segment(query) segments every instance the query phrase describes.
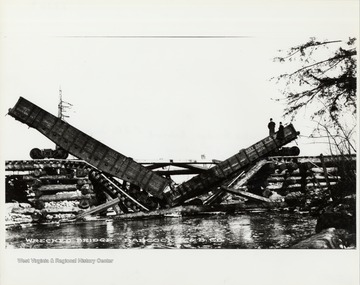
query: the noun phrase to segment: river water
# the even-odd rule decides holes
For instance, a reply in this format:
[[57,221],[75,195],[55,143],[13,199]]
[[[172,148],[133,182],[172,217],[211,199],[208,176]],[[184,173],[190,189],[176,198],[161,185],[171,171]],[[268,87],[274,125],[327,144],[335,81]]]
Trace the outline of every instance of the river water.
[[316,218],[296,213],[264,212],[260,213],[188,217],[166,218],[133,221],[111,220],[82,222],[78,224],[72,224],[33,226],[19,229],[6,230],[6,248],[44,248],[63,249],[118,248],[122,249],[131,248],[163,248],[194,249],[203,248],[252,249],[287,248],[299,241],[315,233]]

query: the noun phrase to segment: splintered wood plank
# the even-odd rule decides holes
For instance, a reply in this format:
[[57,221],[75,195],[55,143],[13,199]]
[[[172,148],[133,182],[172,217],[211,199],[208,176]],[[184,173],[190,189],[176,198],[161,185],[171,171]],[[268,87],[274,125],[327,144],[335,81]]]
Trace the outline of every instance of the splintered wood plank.
[[225,187],[220,187],[224,190],[233,194],[239,195],[252,200],[264,202],[269,202],[267,203],[273,202],[273,201],[267,198],[251,193],[243,190],[231,188]]
[[120,198],[116,198],[110,201],[93,208],[86,211],[78,215],[77,215],[76,219],[79,219],[85,217],[85,216],[98,213],[112,207],[116,205],[120,202]]

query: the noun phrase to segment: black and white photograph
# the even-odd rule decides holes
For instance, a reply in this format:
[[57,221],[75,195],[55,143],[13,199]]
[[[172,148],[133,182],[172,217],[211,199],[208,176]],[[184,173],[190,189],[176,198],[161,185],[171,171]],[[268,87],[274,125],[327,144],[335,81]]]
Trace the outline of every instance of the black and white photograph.
[[1,138],[0,145],[2,188],[1,205],[2,225],[0,283],[5,284],[100,284],[116,284],[120,281],[126,284],[265,284],[359,284],[359,258],[357,176],[358,125],[357,104],[359,29],[359,2],[354,0],[284,1],[80,1],[7,1],[0,1],[0,78]]

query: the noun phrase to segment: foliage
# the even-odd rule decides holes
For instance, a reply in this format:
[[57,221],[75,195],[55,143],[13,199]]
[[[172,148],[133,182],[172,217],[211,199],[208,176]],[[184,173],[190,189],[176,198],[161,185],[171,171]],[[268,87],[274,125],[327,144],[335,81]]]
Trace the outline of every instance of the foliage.
[[[317,41],[313,37],[308,42],[302,45],[290,48],[284,57],[277,57],[273,60],[281,62],[299,60],[303,65],[293,72],[280,75],[277,79],[286,81],[286,87],[283,93],[286,98],[288,106],[285,111],[285,115],[294,115],[299,109],[316,100],[320,100],[323,104],[313,115],[324,115],[327,111],[330,116],[336,118],[345,106],[351,108],[353,112],[356,112],[356,57],[355,38],[350,38],[345,44],[346,48],[340,46],[331,54],[324,59],[319,60],[317,56],[321,56],[329,45],[338,44],[342,44],[342,41]],[[305,87],[302,91],[298,92],[292,90],[295,86]],[[314,55],[316,51],[319,55]]]
[[293,120],[300,110],[311,109],[311,119],[319,123],[314,131],[313,136],[317,135],[327,138],[331,152],[336,151],[351,153],[355,152],[354,142],[355,122],[350,125],[346,123],[351,115],[351,121],[356,122],[356,87],[357,66],[356,57],[357,53],[355,45],[356,39],[351,37],[346,42],[338,40],[330,41],[319,41],[314,38],[310,38],[310,40],[304,44],[291,48],[282,56],[274,58],[274,61],[291,65],[295,63],[295,71],[282,74],[275,78],[278,83],[284,82],[285,86],[282,92],[285,98],[286,106],[284,112],[284,116],[290,116]]

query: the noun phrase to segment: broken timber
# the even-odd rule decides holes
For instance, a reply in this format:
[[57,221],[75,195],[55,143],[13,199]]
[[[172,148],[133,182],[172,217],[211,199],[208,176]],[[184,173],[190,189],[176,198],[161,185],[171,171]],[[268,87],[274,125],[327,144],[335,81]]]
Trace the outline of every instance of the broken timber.
[[[253,166],[247,171],[243,171],[238,175],[226,186],[224,187],[235,189],[233,188],[238,189],[247,183],[264,165],[272,163],[266,160],[260,160]],[[206,205],[210,205],[219,200],[224,199],[227,195],[225,194],[229,192],[230,191],[226,191],[221,187],[217,189],[215,193],[207,199],[204,203]]]
[[231,193],[234,194],[242,196],[251,200],[263,202],[268,202],[266,203],[273,202],[273,201],[269,199],[252,193],[242,190],[238,188],[231,188],[222,186],[221,189],[223,189],[223,190]]
[[98,206],[81,213],[76,216],[76,220],[83,218],[86,216],[93,214],[95,214],[103,211],[116,205],[120,202],[120,198],[116,198],[112,200]]
[[232,188],[239,188],[246,184],[264,165],[271,163],[271,162],[264,160],[260,160],[248,171],[246,173],[242,178],[235,182],[235,183],[233,186],[231,185]]

